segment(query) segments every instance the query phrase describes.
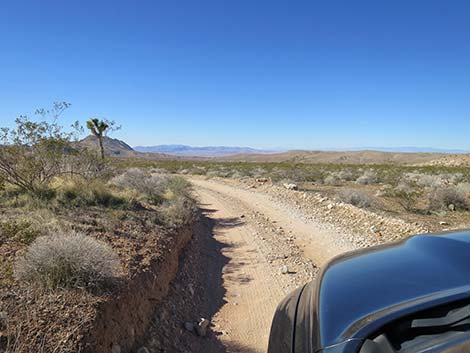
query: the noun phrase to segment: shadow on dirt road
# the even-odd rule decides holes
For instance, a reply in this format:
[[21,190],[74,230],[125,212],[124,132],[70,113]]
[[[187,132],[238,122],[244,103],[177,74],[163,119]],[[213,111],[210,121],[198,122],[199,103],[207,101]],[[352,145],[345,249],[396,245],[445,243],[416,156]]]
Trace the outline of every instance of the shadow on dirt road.
[[[194,235],[181,257],[179,273],[171,285],[170,290],[164,302],[158,308],[154,315],[153,323],[143,344],[153,352],[178,353],[184,352],[201,353],[259,353],[252,349],[230,342],[229,334],[223,330],[223,325],[212,320],[214,315],[227,303],[225,299],[226,292],[223,282],[223,274],[228,275],[235,271],[237,266],[243,266],[243,261],[229,264],[229,258],[222,254],[231,250],[232,245],[221,242],[215,239],[215,233],[244,225],[240,218],[220,218],[214,219],[209,216],[216,211],[200,204],[202,210],[202,215],[195,230]],[[212,324],[206,337],[200,337],[184,328],[184,322],[195,322],[203,317],[210,320]],[[230,279],[238,281],[242,285],[251,279],[239,275],[239,277]]]

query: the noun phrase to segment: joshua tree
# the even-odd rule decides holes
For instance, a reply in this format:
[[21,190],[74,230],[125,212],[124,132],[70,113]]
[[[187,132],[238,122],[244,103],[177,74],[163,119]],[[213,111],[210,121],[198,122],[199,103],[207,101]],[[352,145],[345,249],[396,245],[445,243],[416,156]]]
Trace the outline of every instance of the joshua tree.
[[117,130],[121,127],[116,125],[114,121],[109,121],[105,119],[91,118],[87,123],[87,127],[93,135],[97,137],[99,145],[102,162],[105,158],[103,142],[103,137],[106,136],[107,132]]

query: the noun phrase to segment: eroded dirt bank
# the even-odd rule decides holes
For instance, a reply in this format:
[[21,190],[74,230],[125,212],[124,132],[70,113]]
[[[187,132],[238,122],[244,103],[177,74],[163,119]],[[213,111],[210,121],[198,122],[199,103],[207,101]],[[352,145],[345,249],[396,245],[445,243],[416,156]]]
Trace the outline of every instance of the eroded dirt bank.
[[117,297],[99,304],[96,317],[90,329],[83,334],[82,347],[82,352],[87,353],[129,352],[138,347],[150,324],[155,306],[159,304],[168,293],[171,282],[177,274],[179,263],[179,256],[193,234],[192,226],[186,226],[172,236],[170,242],[166,245],[167,251],[164,256],[160,256],[153,260],[145,271],[138,274],[130,281]]

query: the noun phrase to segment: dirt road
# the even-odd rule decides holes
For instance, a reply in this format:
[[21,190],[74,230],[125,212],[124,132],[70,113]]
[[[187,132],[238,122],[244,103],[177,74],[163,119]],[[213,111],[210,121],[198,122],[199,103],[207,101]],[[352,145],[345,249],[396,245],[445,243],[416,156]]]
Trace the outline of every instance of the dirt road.
[[194,178],[190,180],[195,186],[197,191],[209,192],[220,197],[231,198],[234,203],[261,213],[281,227],[296,236],[295,242],[303,252],[307,258],[311,259],[316,265],[321,266],[333,257],[337,255],[353,249],[353,245],[343,239],[341,235],[323,227],[313,222],[307,222],[296,215],[291,210],[287,210],[282,206],[270,200],[268,196],[254,191],[245,190],[224,184],[211,180],[206,180]]
[[[211,236],[219,243],[227,244],[219,252],[227,260],[221,271],[224,302],[212,315],[213,331],[219,333],[217,340],[222,343],[225,352],[266,352],[270,323],[276,306],[286,293],[312,279],[318,270],[316,264],[322,265],[333,256],[352,249],[347,243],[338,241],[340,235],[324,230],[317,224],[307,223],[295,217],[270,200],[263,194],[240,189],[213,181],[198,179],[192,179],[198,197],[207,217],[214,222]],[[207,352],[221,352],[221,350],[206,348]]]
[[213,210],[208,216],[214,221],[213,237],[220,243],[226,244],[221,250],[221,255],[228,260],[222,271],[222,282],[225,292],[224,299],[225,303],[212,318],[215,330],[222,334],[218,337],[229,352],[265,352],[267,343],[271,319],[278,302],[285,295],[283,280],[277,275],[270,264],[266,259],[257,242],[253,237],[254,229],[250,224],[240,220],[241,210],[207,191],[198,189],[200,199],[205,208]]

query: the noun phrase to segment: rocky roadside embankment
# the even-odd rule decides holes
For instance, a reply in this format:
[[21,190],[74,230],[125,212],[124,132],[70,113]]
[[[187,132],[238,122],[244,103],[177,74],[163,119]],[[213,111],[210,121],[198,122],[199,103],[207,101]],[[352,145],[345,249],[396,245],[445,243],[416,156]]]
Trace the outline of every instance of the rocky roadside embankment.
[[378,214],[372,211],[334,200],[316,192],[304,192],[290,189],[264,181],[260,182],[253,179],[232,180],[224,179],[216,179],[219,182],[269,195],[270,199],[285,208],[288,214],[294,215],[307,221],[316,222],[326,228],[340,233],[357,248],[366,247],[399,240],[415,234],[424,234],[430,232],[425,226],[417,223],[410,223],[400,219]]

